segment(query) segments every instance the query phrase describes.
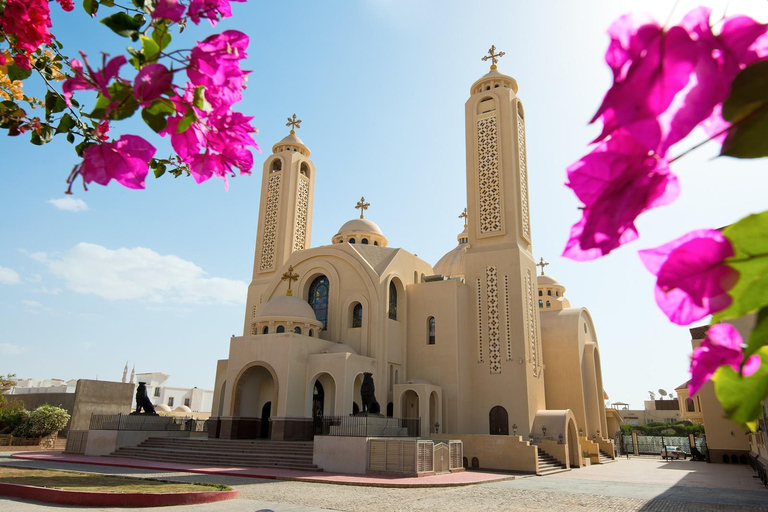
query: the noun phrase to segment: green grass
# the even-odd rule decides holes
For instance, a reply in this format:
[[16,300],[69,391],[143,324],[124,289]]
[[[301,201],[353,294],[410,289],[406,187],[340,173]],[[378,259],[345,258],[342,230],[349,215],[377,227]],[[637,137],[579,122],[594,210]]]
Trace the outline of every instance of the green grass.
[[118,493],[168,493],[228,491],[232,488],[222,484],[198,483],[181,483],[158,480],[122,477],[69,471],[34,469],[26,469],[0,466],[0,482],[7,483],[77,491],[107,492]]

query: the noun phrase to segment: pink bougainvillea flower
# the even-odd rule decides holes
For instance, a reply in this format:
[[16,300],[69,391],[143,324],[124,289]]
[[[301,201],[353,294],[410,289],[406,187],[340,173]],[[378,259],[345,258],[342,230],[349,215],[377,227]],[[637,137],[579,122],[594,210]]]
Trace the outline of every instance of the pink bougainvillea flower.
[[146,106],[169,90],[172,84],[173,78],[173,73],[168,70],[163,64],[156,63],[150,64],[141,69],[135,78],[133,87],[134,91],[134,95],[139,101],[142,106]]
[[118,141],[91,145],[83,151],[83,161],[80,167],[80,173],[85,183],[94,182],[106,186],[112,178],[124,186],[133,189],[145,189],[145,178],[148,172],[148,163],[154,155],[156,150],[153,146],[141,137],[132,135],[122,135]]
[[49,30],[51,24],[48,0],[6,0],[4,13],[0,18],[0,29],[8,36],[12,36],[12,46],[18,50],[23,50],[26,54],[30,54],[37,50],[40,46],[51,42],[51,34]]
[[248,35],[232,29],[219,34],[213,35],[198,43],[192,50],[187,71],[190,82],[193,86],[205,86],[205,98],[213,107],[226,107],[242,99],[241,92],[244,86],[246,72],[240,69],[239,61],[247,57],[246,51],[249,41]]
[[163,18],[173,22],[180,22],[185,10],[185,5],[179,4],[178,0],[158,0],[155,9],[152,14],[153,19]]
[[107,55],[103,55],[103,68],[94,72],[90,66],[87,58],[85,54],[81,52],[87,71],[87,76],[84,72],[83,65],[79,60],[74,59],[70,62],[70,66],[73,71],[75,76],[66,80],[62,87],[63,94],[67,105],[70,105],[71,96],[75,90],[98,90],[105,98],[111,98],[108,89],[109,83],[114,79],[121,80],[118,76],[120,69],[127,61],[125,56],[119,56],[114,58],[107,62]]
[[725,260],[733,255],[734,251],[730,242],[719,230],[707,229],[691,232],[660,247],[640,251],[639,255],[646,268],[657,277],[655,292],[657,304],[673,323],[687,325],[708,315],[722,310],[729,306],[732,299],[727,293],[734,285],[738,279],[738,272],[726,265]]
[[230,1],[244,2],[247,0],[191,0],[189,4],[188,15],[194,24],[199,24],[201,19],[208,19],[213,27],[215,26],[218,20],[232,16]]
[[199,153],[205,142],[207,131],[204,125],[199,122],[195,122],[187,129],[182,132],[177,131],[186,109],[183,109],[181,115],[174,116],[168,118],[166,128],[159,134],[170,136],[173,148],[181,159],[186,162],[193,156]]
[[[738,372],[742,361],[743,353],[742,348],[743,340],[738,331],[731,324],[716,324],[709,327],[706,336],[701,345],[692,352],[690,369],[691,377],[688,385],[690,397],[696,394],[703,384],[710,379],[718,368],[725,365],[729,365]],[[760,368],[761,360],[758,355],[752,355],[746,361],[742,369],[742,376],[750,376]]]
[[582,219],[572,227],[571,233],[563,255],[575,260],[585,260],[597,258],[638,237],[634,222],[637,216],[648,209],[670,203],[678,197],[679,189],[676,176],[669,171],[667,160],[651,153],[627,134],[619,132],[602,142],[589,154],[568,168],[568,185],[584,204]]
[[63,10],[67,12],[74,10],[74,5],[73,0],[57,0]]
[[31,69],[31,62],[27,54],[18,54],[14,56],[14,64],[19,67],[27,70]]

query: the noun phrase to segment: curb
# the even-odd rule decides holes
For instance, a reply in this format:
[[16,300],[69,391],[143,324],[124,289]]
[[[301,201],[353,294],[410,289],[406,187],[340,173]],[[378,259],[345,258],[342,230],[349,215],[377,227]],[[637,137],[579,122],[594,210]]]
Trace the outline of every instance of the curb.
[[229,491],[214,491],[171,493],[117,493],[64,490],[16,484],[0,483],[0,496],[17,498],[34,501],[63,505],[72,505],[84,507],[151,507],[211,503],[237,498],[239,493],[235,490]]

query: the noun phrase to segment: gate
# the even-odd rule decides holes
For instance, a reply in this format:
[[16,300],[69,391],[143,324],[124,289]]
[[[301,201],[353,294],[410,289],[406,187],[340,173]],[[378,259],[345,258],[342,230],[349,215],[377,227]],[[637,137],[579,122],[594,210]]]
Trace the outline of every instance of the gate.
[[434,454],[433,461],[435,473],[445,473],[450,471],[450,451],[447,443],[437,441],[434,447]]

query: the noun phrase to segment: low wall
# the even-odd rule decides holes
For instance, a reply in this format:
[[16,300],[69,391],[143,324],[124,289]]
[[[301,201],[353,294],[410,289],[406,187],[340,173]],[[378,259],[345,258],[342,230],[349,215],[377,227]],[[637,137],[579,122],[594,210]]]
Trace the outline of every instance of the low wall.
[[595,464],[599,464],[599,448],[598,444],[584,437],[579,438],[580,447],[582,452],[586,452],[585,458],[589,459],[590,463]]
[[207,437],[207,432],[171,431],[142,431],[120,430],[90,430],[88,434],[84,455],[91,456],[98,456],[107,455],[123,447],[130,447],[137,446],[150,437],[174,437],[178,438],[201,437]]
[[601,439],[597,439],[597,442],[600,450],[601,450],[607,454],[613,459],[617,458],[616,457],[615,449],[614,444],[612,440]]
[[325,471],[355,474],[365,474],[367,466],[367,445],[369,437],[328,436],[315,436],[314,440],[313,459],[314,464]]
[[[567,467],[571,466],[569,459],[568,452],[566,444],[561,444],[556,441],[547,439],[543,439],[538,444],[541,450],[542,450],[556,459]],[[574,465],[578,464],[577,460]]]
[[478,467],[485,469],[507,470],[536,473],[538,469],[537,448],[526,441],[522,441],[522,436],[483,435],[477,434],[432,434],[431,439],[447,441],[454,440],[463,441],[463,453],[468,463],[468,467],[473,467],[471,462],[474,458],[478,459]]

